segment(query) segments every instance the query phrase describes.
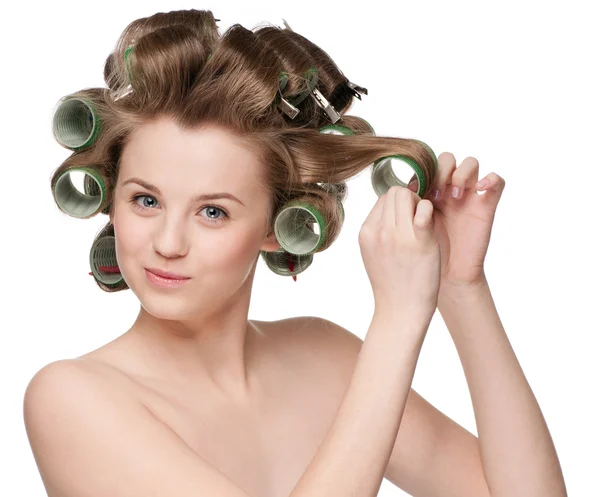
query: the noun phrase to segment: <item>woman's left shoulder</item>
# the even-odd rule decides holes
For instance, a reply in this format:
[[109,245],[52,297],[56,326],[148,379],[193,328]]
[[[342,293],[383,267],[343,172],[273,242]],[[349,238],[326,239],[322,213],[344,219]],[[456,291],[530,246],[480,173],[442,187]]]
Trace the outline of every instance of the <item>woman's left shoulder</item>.
[[301,324],[301,328],[307,329],[309,333],[317,339],[330,340],[336,345],[341,346],[349,346],[353,348],[360,347],[363,342],[357,335],[339,324],[322,317],[310,316],[301,316],[293,319],[297,319]]
[[291,345],[295,350],[309,353],[311,357],[321,357],[333,365],[340,371],[351,374],[354,369],[357,357],[363,343],[362,339],[349,330],[338,324],[325,318],[314,316],[300,316],[284,319],[276,322],[270,323],[276,331],[278,338],[287,345]]

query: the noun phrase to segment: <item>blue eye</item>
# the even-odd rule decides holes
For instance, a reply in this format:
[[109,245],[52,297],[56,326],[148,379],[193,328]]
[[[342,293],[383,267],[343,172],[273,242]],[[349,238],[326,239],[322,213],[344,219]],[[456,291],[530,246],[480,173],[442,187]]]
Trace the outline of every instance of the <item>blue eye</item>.
[[[219,218],[210,218],[212,217],[205,218],[211,223],[221,223],[225,221],[225,219],[229,217],[228,213],[223,209],[219,207],[212,205],[203,206],[200,212],[205,209],[210,209],[214,212],[221,212],[223,215]],[[129,201],[138,209],[144,211],[153,209],[153,207],[148,207],[141,205],[137,202],[138,199],[143,198],[153,199],[156,206],[156,199],[149,195],[134,195]]]

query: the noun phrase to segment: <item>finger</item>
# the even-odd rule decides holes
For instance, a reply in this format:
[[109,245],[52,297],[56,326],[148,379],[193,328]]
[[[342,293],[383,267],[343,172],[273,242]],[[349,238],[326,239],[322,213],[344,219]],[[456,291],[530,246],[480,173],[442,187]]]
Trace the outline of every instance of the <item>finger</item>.
[[432,202],[426,199],[421,199],[417,205],[414,220],[414,229],[416,237],[428,237],[433,236],[433,212],[434,208]]
[[366,224],[370,224],[374,225],[380,222],[382,218],[383,210],[385,204],[387,193],[379,196],[376,202],[364,222],[363,226]]
[[459,200],[463,198],[466,193],[475,193],[475,188],[479,175],[479,163],[477,159],[473,157],[467,157],[453,173],[451,181],[451,197],[454,198],[453,193],[455,188],[459,189],[457,200]]
[[414,174],[413,175],[409,181],[407,187],[410,190],[415,193],[417,193],[419,188],[419,185],[418,181],[417,176],[418,175]]
[[415,214],[416,206],[420,199],[420,197],[415,193],[406,188],[400,187],[397,192],[395,201],[396,203],[395,208],[396,228],[402,232],[408,234],[413,232],[413,223]]
[[[446,191],[449,190],[452,180],[452,176],[456,168],[456,160],[453,154],[449,152],[444,152],[438,156],[438,171],[430,189],[431,194],[436,189],[440,192],[437,201],[442,200],[445,196]],[[434,200],[428,196],[429,200]]]
[[487,181],[487,185],[480,187],[475,187],[480,191],[484,190],[485,194],[481,196],[483,202],[494,206],[497,205],[502,195],[502,193],[505,187],[505,181],[502,177],[495,173],[490,173],[480,181]]
[[396,204],[396,197],[402,187],[395,185],[390,187],[387,193],[387,198],[383,209],[382,222],[384,226],[390,226],[395,228],[397,223],[395,206]]

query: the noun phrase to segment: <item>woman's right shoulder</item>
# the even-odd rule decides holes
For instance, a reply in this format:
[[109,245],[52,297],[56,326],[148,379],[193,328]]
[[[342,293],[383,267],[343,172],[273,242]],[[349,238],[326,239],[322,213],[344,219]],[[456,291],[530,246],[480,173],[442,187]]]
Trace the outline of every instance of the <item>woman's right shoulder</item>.
[[37,396],[38,392],[42,390],[47,393],[51,392],[65,394],[83,387],[90,388],[109,388],[116,396],[121,391],[127,390],[127,382],[123,382],[124,375],[109,365],[86,359],[77,358],[73,359],[63,359],[52,362],[44,366],[36,372],[30,380],[25,390],[24,401],[33,396]]
[[181,497],[204,495],[219,495],[233,497],[250,497],[243,489],[201,458],[172,430],[136,399],[128,396],[126,390],[113,388],[106,380],[106,376],[93,370],[94,365],[70,359],[53,362],[40,369],[29,382],[24,403],[24,418],[28,439],[48,497],[104,496],[125,497],[133,495],[177,495]]
[[55,382],[64,380],[68,378],[75,380],[87,381],[96,378],[97,374],[86,362],[79,359],[61,359],[47,364],[37,371],[30,380],[26,390],[28,392],[35,388],[39,388],[43,385],[51,384]]

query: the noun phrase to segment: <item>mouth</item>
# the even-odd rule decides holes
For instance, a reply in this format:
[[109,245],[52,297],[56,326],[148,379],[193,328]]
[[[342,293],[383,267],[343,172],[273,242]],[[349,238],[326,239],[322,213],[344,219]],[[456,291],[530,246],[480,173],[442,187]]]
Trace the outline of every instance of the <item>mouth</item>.
[[146,277],[147,281],[153,285],[158,288],[167,289],[172,289],[180,287],[185,285],[185,283],[191,279],[187,277],[181,278],[174,278],[162,277],[147,269],[145,269]]
[[181,281],[190,279],[191,278],[180,274],[170,272],[161,270],[157,268],[145,268],[148,272],[154,275],[163,279],[171,280],[176,281]]

